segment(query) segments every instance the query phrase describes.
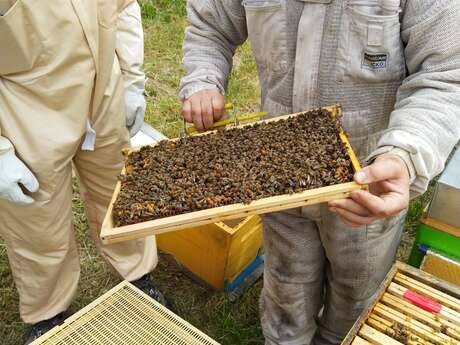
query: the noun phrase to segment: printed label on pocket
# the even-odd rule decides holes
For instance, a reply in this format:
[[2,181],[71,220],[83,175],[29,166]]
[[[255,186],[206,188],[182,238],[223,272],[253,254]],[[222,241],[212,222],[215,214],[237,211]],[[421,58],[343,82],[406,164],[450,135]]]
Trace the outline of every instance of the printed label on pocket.
[[387,69],[388,65],[389,58],[389,54],[387,53],[378,53],[364,52],[363,54],[363,58],[361,64],[361,68],[364,69],[378,71]]

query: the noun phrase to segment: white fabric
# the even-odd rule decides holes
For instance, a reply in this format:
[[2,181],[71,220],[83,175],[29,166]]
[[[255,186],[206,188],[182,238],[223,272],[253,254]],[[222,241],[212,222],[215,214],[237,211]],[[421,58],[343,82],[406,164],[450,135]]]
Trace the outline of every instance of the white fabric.
[[145,85],[145,75],[142,68],[144,56],[144,40],[142,24],[140,7],[137,2],[133,2],[123,10],[118,19],[117,28],[117,41],[116,50],[123,76],[125,91],[126,114],[127,118],[126,124],[132,138],[140,129],[143,123],[146,106],[144,95]]
[[[28,168],[24,164],[24,163],[17,158],[12,149],[0,154],[0,197],[14,203],[27,204],[31,204],[35,201],[31,197],[26,195],[21,189],[20,184],[24,186],[31,193],[36,192],[39,188],[39,184],[36,178]],[[2,138],[2,142],[7,139]]]
[[84,140],[82,144],[81,149],[85,151],[94,151],[95,147],[96,137],[96,131],[93,129],[89,120],[87,120],[86,127],[86,132]]
[[326,10],[326,4],[319,3],[315,4],[311,4],[307,7],[304,7],[303,11],[308,13],[303,14],[299,23],[299,27],[307,27],[310,31],[309,35],[298,35],[297,40],[297,51],[295,63],[297,72],[294,77],[293,96],[293,112],[300,112],[308,108],[313,108],[319,106],[318,101],[318,74],[320,63],[321,46],[323,33],[323,26],[315,24],[324,21]]
[[135,85],[133,84],[125,88],[125,94],[126,122],[127,127],[129,130],[131,138],[140,130],[144,122],[144,117],[146,108],[146,104],[145,99],[143,94],[143,90],[141,90]]
[[130,138],[130,143],[132,147],[136,147],[148,145],[155,144],[168,138],[160,132],[153,128],[148,124],[144,122],[140,131],[134,136]]
[[4,153],[13,149],[13,145],[11,143],[7,138],[0,136],[0,154]]

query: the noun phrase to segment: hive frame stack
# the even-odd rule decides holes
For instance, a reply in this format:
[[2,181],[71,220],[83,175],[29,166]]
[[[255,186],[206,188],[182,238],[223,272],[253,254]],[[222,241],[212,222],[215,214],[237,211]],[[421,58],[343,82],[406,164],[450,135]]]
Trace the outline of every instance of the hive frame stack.
[[398,345],[402,344],[419,345],[453,345],[460,344],[460,291],[458,287],[438,279],[433,276],[407,265],[397,262],[381,286],[376,299],[362,315],[344,340],[342,345],[347,345],[351,344],[360,345],[374,344],[379,345]]

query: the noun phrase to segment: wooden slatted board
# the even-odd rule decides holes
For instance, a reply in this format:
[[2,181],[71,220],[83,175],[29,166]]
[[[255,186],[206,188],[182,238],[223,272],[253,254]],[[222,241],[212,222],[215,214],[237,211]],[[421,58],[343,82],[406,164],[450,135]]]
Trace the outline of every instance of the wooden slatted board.
[[167,309],[156,301],[128,282],[124,281],[69,318],[61,325],[55,327],[29,345],[186,345],[220,345],[218,343],[202,332]]
[[[342,345],[356,344],[393,345],[404,344],[417,345],[421,344],[450,345],[460,344],[460,287],[450,284],[424,272],[402,263],[397,262],[394,266],[382,284],[376,299],[362,315],[344,340]],[[426,303],[430,303],[437,308],[424,308],[415,304],[413,300],[407,298],[407,292],[422,297]]]
[[[122,184],[118,182],[101,230],[101,238],[104,243],[115,243],[167,232],[190,228],[232,219],[244,218],[251,215],[267,213],[277,211],[340,199],[348,197],[351,191],[368,187],[352,182],[319,188],[289,195],[274,196],[254,201],[249,204],[236,204],[207,209],[125,226],[115,227],[112,217],[113,205],[116,200]],[[339,133],[341,139],[348,151],[355,172],[360,170],[360,165],[343,130]],[[297,116],[302,113],[296,113],[275,118],[241,125],[238,127],[251,126],[256,123],[271,122]],[[335,117],[340,117],[342,113],[340,105],[335,105],[321,108],[328,110]],[[127,151],[128,154],[140,149],[134,148]],[[199,135],[207,135],[216,131],[210,131]]]

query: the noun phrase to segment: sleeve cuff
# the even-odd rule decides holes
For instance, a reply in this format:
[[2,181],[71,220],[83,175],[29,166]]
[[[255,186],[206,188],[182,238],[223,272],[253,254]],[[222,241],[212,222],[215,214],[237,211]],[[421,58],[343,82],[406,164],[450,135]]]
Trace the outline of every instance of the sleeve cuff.
[[182,89],[179,94],[180,99],[183,101],[189,98],[194,94],[200,91],[207,90],[217,90],[224,94],[224,91],[218,86],[214,84],[211,83],[201,82],[202,81],[195,83]]
[[370,155],[366,160],[369,163],[376,159],[378,156],[385,155],[395,155],[402,159],[406,166],[409,174],[410,181],[411,185],[415,180],[417,176],[415,168],[410,156],[410,153],[407,151],[398,147],[392,146],[384,146],[379,148]]

